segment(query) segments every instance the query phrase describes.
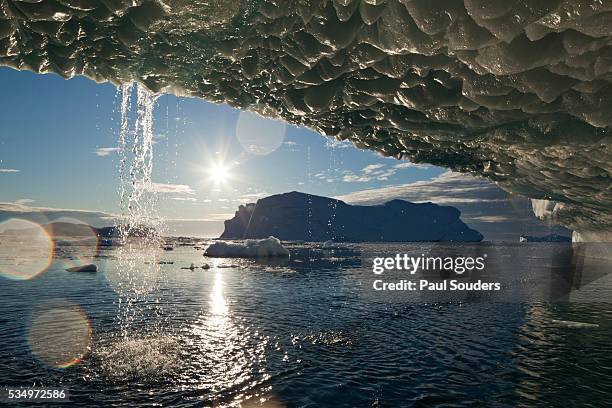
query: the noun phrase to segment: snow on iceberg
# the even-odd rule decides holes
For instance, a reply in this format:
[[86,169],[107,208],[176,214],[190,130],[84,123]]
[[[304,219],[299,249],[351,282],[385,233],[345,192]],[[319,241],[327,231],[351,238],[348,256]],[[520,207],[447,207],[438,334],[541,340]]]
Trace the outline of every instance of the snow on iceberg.
[[283,246],[278,238],[271,236],[264,239],[249,239],[239,243],[230,243],[221,241],[211,244],[205,251],[204,256],[213,257],[255,258],[262,257],[289,257],[289,251]]

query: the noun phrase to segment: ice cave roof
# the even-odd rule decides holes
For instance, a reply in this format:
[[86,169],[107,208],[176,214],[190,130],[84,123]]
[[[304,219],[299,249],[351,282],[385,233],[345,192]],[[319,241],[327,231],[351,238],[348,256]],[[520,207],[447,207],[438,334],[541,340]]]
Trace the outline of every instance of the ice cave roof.
[[95,80],[119,83],[138,81],[154,91],[205,98],[285,120],[387,155],[444,166],[455,170],[487,176],[509,192],[563,203],[558,214],[570,227],[587,224],[609,229],[612,225],[611,145],[612,103],[612,0],[208,0],[0,0],[0,65],[40,72],[54,72],[65,77],[84,75]]

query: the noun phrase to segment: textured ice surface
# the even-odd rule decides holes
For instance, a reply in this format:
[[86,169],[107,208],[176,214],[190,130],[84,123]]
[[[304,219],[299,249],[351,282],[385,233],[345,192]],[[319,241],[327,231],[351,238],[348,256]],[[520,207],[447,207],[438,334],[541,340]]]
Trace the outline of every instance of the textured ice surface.
[[286,120],[388,155],[445,166],[460,171],[478,173],[498,182],[504,189],[538,199],[547,199],[564,203],[563,219],[568,226],[609,229],[612,224],[610,179],[612,155],[610,128],[612,121],[612,0],[307,0],[170,0],[162,1],[119,0],[0,0],[0,64],[41,72],[53,71],[66,77],[83,74],[95,80],[119,83],[135,80],[155,91],[202,97]]
[[289,257],[289,252],[276,237],[271,236],[263,239],[248,239],[242,242],[236,243],[219,241],[212,244],[207,248],[204,255],[211,257],[253,258],[270,257]]

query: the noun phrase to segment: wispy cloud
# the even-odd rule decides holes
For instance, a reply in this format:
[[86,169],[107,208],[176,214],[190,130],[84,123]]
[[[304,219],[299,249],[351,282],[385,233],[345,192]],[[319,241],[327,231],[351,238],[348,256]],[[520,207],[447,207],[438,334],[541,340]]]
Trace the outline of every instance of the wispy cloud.
[[89,210],[62,208],[36,207],[28,205],[34,201],[30,199],[21,199],[14,202],[0,202],[0,222],[12,218],[20,218],[25,219],[42,224],[66,217],[76,219],[94,226],[105,226],[114,224],[118,218],[118,216],[109,212]]
[[0,168],[0,173],[17,173],[21,171],[20,169],[4,168]]
[[250,193],[244,194],[238,197],[235,201],[240,202],[252,202],[256,201],[261,198],[268,196],[269,194],[265,192],[254,192]]
[[357,191],[337,198],[351,203],[372,204],[380,204],[390,200],[399,198],[414,202],[432,202],[442,204],[448,204],[469,203],[489,201],[501,201],[506,199],[507,194],[494,184],[482,179],[458,173],[448,171],[430,180],[420,181],[414,183],[397,185],[388,187]]
[[363,176],[359,176],[352,173],[350,174],[346,174],[342,177],[342,181],[351,183],[356,182],[367,182],[371,180],[371,177]]
[[224,221],[230,219],[234,216],[234,213],[211,213],[204,219],[202,220],[209,221]]
[[362,170],[362,172],[366,174],[371,174],[375,172],[375,171],[384,167],[386,166],[383,164],[372,164],[365,166]]
[[346,170],[341,172],[331,170],[314,174],[314,177],[327,182],[342,181],[348,183],[365,183],[373,181],[386,181],[399,172],[406,169],[418,169],[422,170],[432,168],[432,166],[412,163],[406,161],[392,165],[388,165],[383,163],[374,163],[367,165],[358,171]]
[[157,193],[185,194],[190,195],[195,195],[195,191],[188,185],[179,184],[159,183],[153,182],[144,185],[143,189],[146,191]]
[[334,138],[328,138],[326,141],[326,147],[333,149],[337,149],[352,148],[354,147],[353,143],[347,140],[338,140]]
[[197,201],[197,199],[193,197],[171,197],[172,200],[180,201],[195,202]]
[[103,157],[108,156],[113,153],[118,151],[120,149],[117,147],[101,147],[103,148],[98,148],[95,150],[95,154],[100,157]]
[[409,162],[406,161],[392,166],[393,168],[398,169],[406,169],[411,168],[424,169],[428,169],[433,167],[433,166],[425,164],[420,164]]

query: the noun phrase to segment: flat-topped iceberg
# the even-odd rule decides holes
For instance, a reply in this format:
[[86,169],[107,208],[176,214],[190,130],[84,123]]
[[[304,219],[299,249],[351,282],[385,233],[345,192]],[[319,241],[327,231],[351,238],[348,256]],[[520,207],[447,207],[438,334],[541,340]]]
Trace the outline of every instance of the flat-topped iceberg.
[[270,196],[259,200],[255,204],[241,206],[232,219],[225,221],[225,229],[220,239],[260,239],[272,235],[286,241],[302,241],[324,242],[329,241],[328,246],[336,242],[480,242],[483,238],[482,234],[468,227],[460,218],[460,211],[451,206],[441,206],[431,203],[412,203],[402,200],[393,200],[381,205],[367,206],[351,205],[339,200],[297,192],[292,192]]
[[242,242],[227,242],[219,241],[212,244],[205,251],[204,255],[210,257],[254,258],[279,257],[289,257],[289,251],[283,247],[279,239],[273,236],[262,239],[248,239]]

